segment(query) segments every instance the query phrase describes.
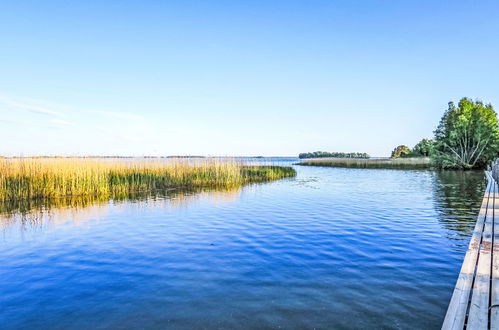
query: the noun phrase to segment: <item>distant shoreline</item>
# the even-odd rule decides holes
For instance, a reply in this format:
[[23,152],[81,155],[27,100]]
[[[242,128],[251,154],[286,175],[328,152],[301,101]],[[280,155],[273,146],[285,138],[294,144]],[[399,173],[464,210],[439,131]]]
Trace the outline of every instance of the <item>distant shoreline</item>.
[[353,168],[376,169],[433,169],[431,161],[429,157],[416,157],[412,158],[385,158],[357,159],[335,158],[321,158],[309,159],[296,163],[296,165],[309,166],[335,167],[344,168]]
[[116,159],[142,159],[147,158],[166,159],[171,158],[180,159],[195,158],[208,159],[212,158],[219,159],[223,158],[234,159],[245,159],[250,158],[263,159],[268,158],[287,159],[291,158],[298,159],[298,156],[210,156],[188,155],[184,155],[152,156],[131,156],[107,155],[101,156],[97,155],[79,156],[59,156],[55,155],[21,156],[4,156],[0,155],[0,159],[66,159],[86,159],[84,158],[93,159],[105,159],[109,158]]

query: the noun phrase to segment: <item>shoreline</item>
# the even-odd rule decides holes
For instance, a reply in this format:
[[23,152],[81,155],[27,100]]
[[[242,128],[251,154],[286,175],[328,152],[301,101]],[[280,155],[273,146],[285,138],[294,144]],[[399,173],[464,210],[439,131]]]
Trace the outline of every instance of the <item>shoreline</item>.
[[306,166],[332,167],[343,168],[352,168],[375,169],[421,169],[430,170],[434,168],[429,157],[415,157],[413,158],[385,158],[363,159],[333,158],[321,158],[309,159],[295,163],[295,165]]

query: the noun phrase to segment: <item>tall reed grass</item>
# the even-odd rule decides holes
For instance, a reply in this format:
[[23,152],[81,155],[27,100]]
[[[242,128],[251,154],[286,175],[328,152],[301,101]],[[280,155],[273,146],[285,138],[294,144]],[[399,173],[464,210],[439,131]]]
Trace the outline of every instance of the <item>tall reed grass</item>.
[[0,163],[0,201],[35,199],[40,198],[54,198],[91,195],[112,197],[117,196],[123,196],[134,192],[149,191],[173,188],[226,187],[242,185],[247,183],[260,182],[295,176],[295,171],[290,167],[268,166],[248,166],[234,161],[220,160],[199,160],[192,162],[185,160],[157,161],[115,161],[76,159],[2,159]]
[[334,167],[350,168],[395,169],[430,169],[432,165],[430,159],[426,157],[421,157],[417,158],[407,158],[373,159],[357,159],[335,158],[330,158],[312,159],[299,162],[298,165]]

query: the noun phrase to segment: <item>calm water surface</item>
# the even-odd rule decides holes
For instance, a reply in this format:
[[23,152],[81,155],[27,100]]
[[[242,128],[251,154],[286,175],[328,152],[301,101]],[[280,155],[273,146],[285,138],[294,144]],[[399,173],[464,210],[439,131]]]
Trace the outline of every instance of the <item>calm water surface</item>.
[[111,328],[234,329],[242,328],[401,329],[436,329],[440,327],[460,268],[484,189],[483,173],[343,169],[310,167],[297,167],[298,177],[267,184],[248,186],[240,190],[194,193],[124,201],[94,203],[84,206],[47,208],[22,214],[4,212],[0,219],[0,323],[2,328],[72,328],[76,329]]

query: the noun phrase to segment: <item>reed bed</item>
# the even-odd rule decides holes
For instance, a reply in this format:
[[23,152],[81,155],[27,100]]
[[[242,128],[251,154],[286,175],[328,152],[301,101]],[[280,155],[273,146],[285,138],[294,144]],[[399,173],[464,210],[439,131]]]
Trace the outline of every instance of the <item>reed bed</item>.
[[80,159],[5,159],[0,161],[0,201],[56,198],[88,195],[110,197],[125,196],[131,193],[176,188],[221,187],[237,186],[249,183],[269,181],[293,176],[297,173],[291,167],[269,166],[248,166],[235,161],[219,160],[198,160],[194,162],[185,160],[159,161],[115,161]]
[[381,169],[428,169],[433,168],[429,157],[419,157],[417,158],[371,159],[356,159],[334,158],[330,158],[312,159],[304,161],[298,163],[298,165],[331,167],[352,168]]

